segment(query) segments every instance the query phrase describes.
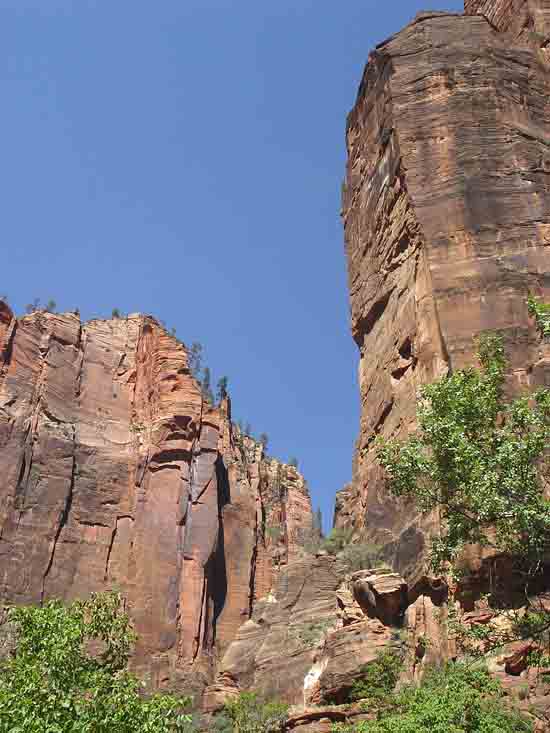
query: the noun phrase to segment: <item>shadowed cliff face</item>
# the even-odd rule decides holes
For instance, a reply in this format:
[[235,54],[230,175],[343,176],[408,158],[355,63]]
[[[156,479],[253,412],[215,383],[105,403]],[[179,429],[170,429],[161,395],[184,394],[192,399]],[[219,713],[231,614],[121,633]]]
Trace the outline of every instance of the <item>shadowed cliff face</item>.
[[[39,312],[17,320],[0,302],[0,597],[3,602],[38,603],[51,597],[70,599],[115,586],[124,593],[140,639],[134,660],[136,667],[150,676],[153,686],[186,682],[192,670],[194,687],[210,675],[214,652],[223,651],[242,622],[251,615],[256,599],[268,591],[281,567],[298,554],[311,531],[312,517],[309,495],[303,477],[293,468],[264,457],[261,446],[232,428],[228,400],[216,409],[203,400],[199,386],[189,372],[186,349],[151,318],[135,314],[127,318],[82,324],[76,315]],[[278,528],[273,538],[266,535],[267,523]]]
[[[550,68],[542,35],[547,32],[547,2],[467,2],[467,16],[425,12],[371,54],[347,128],[348,160],[343,205],[353,335],[360,351],[359,371],[362,411],[353,485],[339,498],[337,524],[356,526],[384,544],[399,570],[411,577],[421,571],[425,531],[431,527],[428,519],[420,526],[411,507],[393,502],[386,493],[372,453],[372,442],[377,433],[403,436],[415,426],[415,395],[420,385],[473,362],[473,340],[481,331],[494,329],[504,336],[511,365],[510,389],[519,390],[550,382],[550,361],[528,317],[526,303],[528,292],[550,299]],[[537,34],[520,31],[526,24],[538,28]]]

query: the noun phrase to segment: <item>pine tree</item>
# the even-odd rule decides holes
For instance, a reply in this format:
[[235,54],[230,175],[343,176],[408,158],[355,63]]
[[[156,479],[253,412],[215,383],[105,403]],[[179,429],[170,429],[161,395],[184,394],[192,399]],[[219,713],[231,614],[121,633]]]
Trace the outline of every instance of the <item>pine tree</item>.
[[313,517],[313,532],[322,538],[323,536],[323,527],[322,512],[320,506],[316,511]]
[[260,435],[259,440],[259,441],[263,447],[264,451],[267,451],[267,449],[269,442],[269,438],[268,436],[265,432]]
[[217,399],[218,403],[221,403],[223,399],[227,396],[228,392],[228,376],[221,376],[217,383]]
[[204,398],[208,401],[213,404],[214,402],[214,398],[213,393],[211,387],[211,376],[209,367],[204,367],[203,371],[202,386],[202,393]]
[[202,354],[203,350],[202,345],[198,342],[194,342],[191,346],[188,351],[188,358],[189,368],[192,375],[200,382],[200,375],[202,367]]

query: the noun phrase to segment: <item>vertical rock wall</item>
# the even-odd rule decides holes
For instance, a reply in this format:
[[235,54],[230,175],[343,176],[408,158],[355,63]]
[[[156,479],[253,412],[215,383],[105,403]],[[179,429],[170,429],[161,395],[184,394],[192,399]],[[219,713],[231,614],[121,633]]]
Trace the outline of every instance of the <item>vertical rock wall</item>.
[[353,335],[360,351],[361,421],[353,483],[339,499],[337,524],[353,526],[385,546],[400,570],[411,577],[421,571],[423,547],[430,521],[420,523],[411,507],[393,502],[386,494],[371,448],[376,434],[403,436],[415,426],[415,395],[420,385],[473,361],[473,340],[482,330],[496,330],[504,336],[512,372],[510,387],[519,390],[550,381],[548,360],[526,311],[528,293],[550,299],[550,68],[543,47],[504,32],[519,15],[538,18],[539,28],[547,14],[541,3],[467,2],[468,15],[421,13],[407,28],[376,48],[370,56],[347,128],[348,160],[343,205]]
[[[255,599],[269,589],[280,566],[299,549],[313,522],[307,485],[295,469],[263,456],[261,445],[239,435],[232,427],[229,400],[216,409],[203,399],[199,386],[190,373],[185,348],[151,318],[135,314],[125,319],[81,323],[77,315],[40,312],[18,319],[0,302],[0,597],[3,602],[39,603],[50,598],[71,599],[109,588],[119,588],[127,599],[139,639],[133,664],[156,686],[175,684],[199,689],[211,675],[216,655],[231,641],[241,623],[252,614]],[[265,532],[268,513],[276,512],[280,526],[276,548]],[[274,494],[272,473],[280,477],[280,490]]]

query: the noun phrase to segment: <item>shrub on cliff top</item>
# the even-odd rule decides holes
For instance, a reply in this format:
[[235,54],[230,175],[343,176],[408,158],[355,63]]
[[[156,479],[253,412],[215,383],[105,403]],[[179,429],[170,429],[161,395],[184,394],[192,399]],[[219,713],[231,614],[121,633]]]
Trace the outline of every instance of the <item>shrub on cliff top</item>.
[[147,698],[142,695],[142,685],[126,668],[134,637],[127,615],[123,612],[121,597],[115,593],[93,595],[88,601],[77,601],[67,606],[53,600],[40,607],[20,607],[9,610],[9,621],[15,626],[17,641],[15,652],[1,662],[0,669],[0,733],[165,733],[186,732],[192,720],[184,711],[190,701],[186,698],[158,694]]

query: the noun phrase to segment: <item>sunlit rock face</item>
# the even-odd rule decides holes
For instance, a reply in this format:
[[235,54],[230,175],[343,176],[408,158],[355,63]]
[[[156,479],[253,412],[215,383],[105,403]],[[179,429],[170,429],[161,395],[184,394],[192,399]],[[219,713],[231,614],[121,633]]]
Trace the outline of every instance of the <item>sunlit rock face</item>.
[[[140,638],[133,663],[155,686],[174,685],[199,689],[211,676],[216,658],[234,637],[239,626],[252,614],[257,597],[266,594],[289,559],[298,555],[312,528],[311,504],[305,480],[296,469],[264,456],[262,447],[232,426],[228,399],[215,408],[203,398],[200,386],[190,373],[185,347],[151,318],[139,314],[120,319],[82,323],[77,315],[40,312],[18,319],[0,302],[0,602],[38,603],[51,598],[71,599],[110,588],[121,589]],[[268,523],[277,529],[270,536],[266,531]]]
[[[409,579],[421,575],[426,537],[434,527],[436,519],[419,521],[413,508],[389,499],[373,455],[372,443],[376,434],[404,436],[415,426],[415,397],[421,385],[474,361],[473,339],[488,328],[503,334],[511,365],[510,388],[515,391],[550,382],[550,359],[527,313],[526,300],[529,293],[550,299],[550,65],[543,36],[548,38],[548,5],[544,0],[529,2],[467,1],[466,14],[422,13],[402,31],[380,45],[371,53],[347,127],[348,166],[342,195],[353,335],[360,352],[361,421],[353,482],[337,500],[336,525],[353,527],[386,547],[388,559]],[[530,34],[518,31],[520,19],[533,29]]]

